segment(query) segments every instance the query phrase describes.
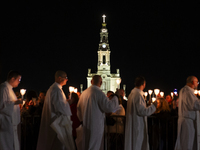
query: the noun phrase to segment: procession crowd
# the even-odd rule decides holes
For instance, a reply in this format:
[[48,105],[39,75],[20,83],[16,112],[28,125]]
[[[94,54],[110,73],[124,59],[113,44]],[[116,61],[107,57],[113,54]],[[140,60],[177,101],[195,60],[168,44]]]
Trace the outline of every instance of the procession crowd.
[[[154,123],[152,129],[154,133],[162,132],[161,140],[159,145],[154,144],[153,149],[165,149],[167,143],[165,141],[166,136],[164,131],[167,121],[173,116],[178,116],[177,131],[177,138],[175,148],[169,145],[169,149],[182,150],[192,150],[197,149],[198,145],[197,129],[198,115],[198,110],[200,110],[200,102],[198,98],[194,93],[194,89],[197,89],[199,83],[197,78],[193,76],[188,77],[186,81],[186,85],[181,89],[179,94],[175,95],[173,99],[169,94],[164,97],[157,95],[157,100],[153,102],[145,100],[143,91],[146,85],[146,79],[140,76],[135,79],[135,86],[129,95],[127,100],[124,99],[125,94],[123,89],[118,89],[115,91],[108,91],[106,95],[100,90],[102,82],[101,76],[97,75],[93,76],[90,87],[81,93],[72,93],[66,96],[61,87],[67,84],[68,79],[67,74],[63,71],[58,70],[55,74],[55,81],[47,91],[40,91],[38,96],[36,91],[32,90],[26,92],[25,102],[19,92],[14,93],[13,88],[17,87],[21,80],[21,74],[17,71],[10,71],[5,82],[0,85],[0,150],[17,150],[21,149],[54,150],[97,150],[104,149],[104,128],[105,122],[109,127],[111,137],[115,135],[115,123],[122,121],[111,118],[111,116],[126,116],[125,131],[120,132],[124,128],[119,126],[118,133],[125,133],[124,141],[119,145],[120,149],[129,150],[148,150],[149,146],[148,125],[147,116],[159,118],[162,129],[158,131],[158,124]],[[32,117],[35,116],[34,129],[32,126]],[[110,149],[115,149],[115,145],[111,142]]]

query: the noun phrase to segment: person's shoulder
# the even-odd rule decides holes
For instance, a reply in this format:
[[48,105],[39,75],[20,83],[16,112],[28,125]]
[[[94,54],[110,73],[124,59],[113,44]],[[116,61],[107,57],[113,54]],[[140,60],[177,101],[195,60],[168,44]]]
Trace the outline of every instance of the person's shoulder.
[[5,83],[7,82],[4,82],[0,84],[0,90],[2,91],[3,90],[7,90],[8,88],[7,84]]
[[89,88],[94,92],[100,93],[103,94],[102,90],[97,86],[94,85]]
[[6,82],[4,82],[0,84],[0,87],[7,87],[7,86]]
[[61,90],[58,85],[58,84],[55,83],[51,85],[49,89],[52,89],[52,91],[60,91]]

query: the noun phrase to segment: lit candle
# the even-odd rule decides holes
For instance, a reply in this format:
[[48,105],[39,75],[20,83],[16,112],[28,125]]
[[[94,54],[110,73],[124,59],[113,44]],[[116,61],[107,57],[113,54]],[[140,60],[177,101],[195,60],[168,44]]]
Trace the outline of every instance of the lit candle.
[[149,105],[151,102],[151,94],[154,92],[152,90],[148,90],[149,96]]
[[164,95],[164,92],[160,92],[161,97],[165,96]]
[[69,87],[70,96],[69,99],[71,99],[71,95],[73,91],[74,93],[74,87],[70,86]]
[[171,94],[172,99],[173,99],[173,95],[174,95],[172,91]]
[[117,88],[120,89],[121,78],[120,80],[120,78],[116,80],[116,82],[118,86]]
[[145,99],[145,101],[148,94],[148,92],[144,92]]
[[196,91],[195,89],[194,94],[197,95],[198,93],[197,89]]
[[154,89],[154,93],[155,93],[157,99],[157,97],[158,93],[159,95],[160,90],[158,89]]
[[22,96],[22,101],[26,92],[26,89],[22,89],[21,88],[20,93]]
[[198,90],[198,94],[200,97],[200,90]]
[[78,91],[76,87],[74,90],[74,93],[77,93]]
[[153,102],[157,99],[155,97],[152,97],[152,102]]
[[154,92],[152,90],[148,90],[149,95],[150,95]]

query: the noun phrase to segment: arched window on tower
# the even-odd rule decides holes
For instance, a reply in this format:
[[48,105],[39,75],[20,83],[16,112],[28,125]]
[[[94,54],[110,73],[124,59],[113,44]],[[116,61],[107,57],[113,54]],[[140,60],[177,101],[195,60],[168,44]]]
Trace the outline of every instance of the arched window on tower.
[[103,41],[105,41],[105,36],[103,36]]
[[106,62],[106,56],[104,54],[103,59],[103,64],[107,63]]

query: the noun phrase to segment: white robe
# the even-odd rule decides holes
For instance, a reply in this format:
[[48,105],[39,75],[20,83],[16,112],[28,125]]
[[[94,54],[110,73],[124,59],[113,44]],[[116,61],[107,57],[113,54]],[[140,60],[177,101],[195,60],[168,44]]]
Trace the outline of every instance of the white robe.
[[6,81],[0,85],[0,150],[8,150],[6,149],[13,150],[19,150],[19,142],[17,128],[20,122],[20,114],[19,105],[14,105],[14,101],[18,99],[17,98],[13,90],[13,87]]
[[111,115],[120,115],[125,116],[125,110],[123,106],[121,105],[123,104],[120,104],[117,109],[113,111]]
[[71,112],[70,107],[67,101],[61,85],[55,82],[48,90],[46,96],[44,103],[42,114],[41,122],[38,140],[37,149],[38,150],[62,150],[66,149],[65,147],[57,137],[57,133],[50,127],[51,123],[53,123],[56,119],[62,115],[67,116],[71,116]]
[[125,116],[125,111],[124,107],[120,104],[117,110],[113,111],[111,115],[111,117],[112,115],[115,121],[116,121],[114,125],[112,126],[107,126],[107,128],[110,134],[111,133],[118,133],[123,134],[124,132],[124,126],[123,119],[119,117],[114,117],[115,115],[118,116]]
[[[77,115],[80,121],[83,121],[83,129],[82,146],[76,146],[78,147],[82,147],[82,150],[99,150],[101,146],[103,136],[104,132],[104,126],[105,112],[108,113],[114,111],[119,106],[118,101],[118,99],[115,95],[110,101],[106,96],[103,92],[102,92],[98,86],[92,85],[82,93],[77,106]],[[77,134],[77,138],[79,138],[78,136]]]
[[146,103],[143,97],[143,91],[139,90],[138,88],[134,88],[131,92],[128,98],[126,114],[126,118],[125,137],[125,150],[149,150],[148,135],[147,120],[146,116],[148,116],[152,114],[156,111],[156,107],[153,105],[146,107]]
[[175,150],[197,150],[199,149],[198,138],[197,140],[198,136],[197,135],[199,126],[198,121],[199,111],[196,110],[200,110],[200,100],[196,97],[194,93],[194,89],[193,89],[186,85],[180,90],[179,97],[178,117],[178,128],[177,139],[175,147]]

